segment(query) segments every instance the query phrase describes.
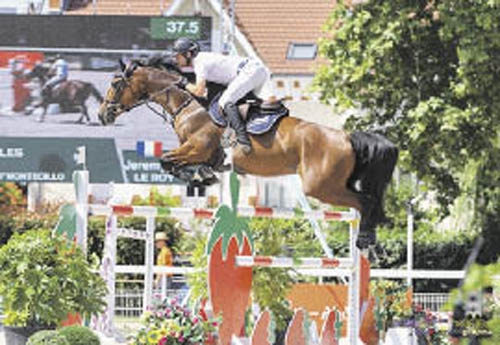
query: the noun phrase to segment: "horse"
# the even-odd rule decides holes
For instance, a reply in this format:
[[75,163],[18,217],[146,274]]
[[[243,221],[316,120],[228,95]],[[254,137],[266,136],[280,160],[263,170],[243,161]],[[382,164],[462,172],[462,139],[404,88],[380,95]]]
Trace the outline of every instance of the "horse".
[[[81,112],[80,118],[76,121],[77,123],[90,122],[87,106],[86,107],[85,103],[91,94],[99,103],[103,103],[103,97],[93,84],[78,80],[69,80],[61,83],[54,88],[50,93],[50,95],[42,95],[42,100],[36,104],[29,110],[24,113],[27,115],[31,114],[36,108],[43,107],[42,119],[45,115],[49,104],[55,103],[59,105],[61,113]],[[50,78],[49,73],[50,69],[38,63],[26,76],[31,79],[37,79],[42,86]]]
[[[260,135],[251,135],[253,151],[247,155],[237,147],[233,151],[233,162],[236,172],[262,176],[276,176],[290,174],[300,174],[304,194],[327,204],[356,208],[361,214],[360,228],[356,245],[363,250],[376,243],[376,226],[385,220],[383,204],[385,191],[391,179],[398,157],[398,147],[382,135],[366,132],[348,132],[321,126],[293,117],[287,116],[280,119],[271,131]],[[132,62],[126,65],[120,61],[121,71],[114,76],[99,110],[98,115],[103,125],[113,124],[118,116],[149,101],[160,104],[172,119],[172,124],[180,143],[179,147],[164,154],[161,159],[162,165],[167,171],[182,176],[179,171],[199,164],[219,169],[223,152],[221,142],[225,129],[214,123],[206,109],[189,92],[178,86],[183,77],[176,69],[164,70]]]

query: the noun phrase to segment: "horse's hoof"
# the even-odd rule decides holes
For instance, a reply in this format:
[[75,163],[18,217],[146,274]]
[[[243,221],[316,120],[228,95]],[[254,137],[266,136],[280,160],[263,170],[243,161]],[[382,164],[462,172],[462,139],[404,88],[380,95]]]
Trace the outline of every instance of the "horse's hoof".
[[376,233],[374,232],[359,232],[358,236],[357,237],[356,244],[357,248],[361,249],[362,250],[367,249],[371,246],[374,246],[376,243]]
[[207,178],[202,181],[202,185],[205,186],[210,186],[219,182],[219,180],[216,176],[212,176],[212,177]]
[[161,158],[160,159],[160,164],[163,170],[167,172],[167,173],[171,173],[174,170],[175,164],[171,161]]

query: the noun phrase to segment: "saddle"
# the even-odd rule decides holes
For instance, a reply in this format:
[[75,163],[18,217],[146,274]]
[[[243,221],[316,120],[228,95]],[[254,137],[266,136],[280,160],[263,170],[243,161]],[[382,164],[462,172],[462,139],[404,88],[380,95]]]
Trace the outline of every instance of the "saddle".
[[[289,111],[281,101],[274,103],[268,103],[258,99],[248,99],[238,103],[239,111],[242,117],[246,122],[246,129],[248,133],[255,135],[262,135],[273,129],[280,119],[289,115]],[[209,113],[211,118],[214,123],[221,127],[227,127],[228,123],[222,111],[219,106],[218,101],[221,95],[220,93],[211,101],[209,108]]]

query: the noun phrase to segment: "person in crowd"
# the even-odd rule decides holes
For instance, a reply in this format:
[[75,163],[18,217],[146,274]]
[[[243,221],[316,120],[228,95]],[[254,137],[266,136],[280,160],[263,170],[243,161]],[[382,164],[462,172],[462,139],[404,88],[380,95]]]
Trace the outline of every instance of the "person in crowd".
[[[173,255],[171,250],[168,245],[168,240],[167,235],[163,232],[159,232],[155,234],[155,243],[156,247],[159,251],[157,257],[157,261],[156,265],[160,266],[171,267],[173,266]],[[172,273],[166,274],[158,274],[155,280],[155,284],[154,284],[157,289],[161,288],[162,284],[162,279],[166,279],[166,289],[169,289],[171,287],[171,283]]]

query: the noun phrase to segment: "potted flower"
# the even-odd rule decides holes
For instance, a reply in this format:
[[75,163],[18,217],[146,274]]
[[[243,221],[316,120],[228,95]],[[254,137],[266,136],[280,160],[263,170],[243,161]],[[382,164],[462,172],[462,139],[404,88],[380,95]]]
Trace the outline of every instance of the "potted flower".
[[191,309],[180,305],[175,298],[173,299],[168,299],[162,302],[156,299],[153,304],[143,316],[143,326],[132,340],[131,345],[201,345],[209,342],[217,328],[218,324],[218,319],[210,319],[206,320],[200,316],[199,309],[195,307]]
[[61,236],[52,236],[50,230],[32,230],[22,234],[15,234],[6,245],[0,248],[0,296],[2,296],[2,307],[5,317],[4,326],[7,344],[12,345],[24,344],[30,335],[41,329],[54,329],[65,319],[69,313],[80,313],[84,318],[103,310],[106,291],[105,281],[93,272],[80,248],[76,247]]

